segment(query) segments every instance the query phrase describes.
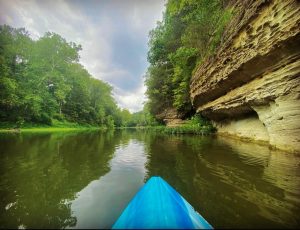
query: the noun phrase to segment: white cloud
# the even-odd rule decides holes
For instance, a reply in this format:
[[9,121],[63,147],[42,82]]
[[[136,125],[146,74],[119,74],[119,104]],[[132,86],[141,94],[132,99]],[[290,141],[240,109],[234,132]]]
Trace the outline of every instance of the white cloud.
[[120,108],[128,108],[131,113],[139,111],[143,108],[143,105],[146,99],[145,95],[146,89],[146,88],[142,81],[142,83],[135,91],[131,92],[128,92],[124,91],[119,88],[115,88],[114,93],[116,99]]

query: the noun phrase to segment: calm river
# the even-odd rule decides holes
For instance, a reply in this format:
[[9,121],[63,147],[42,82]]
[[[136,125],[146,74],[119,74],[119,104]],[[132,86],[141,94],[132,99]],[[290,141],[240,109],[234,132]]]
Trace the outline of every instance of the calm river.
[[0,228],[110,228],[139,188],[153,175],[159,175],[178,191],[208,222],[216,228],[287,228],[300,226],[300,155],[271,150],[266,146],[259,145],[222,137],[180,136],[160,135],[144,131],[116,131],[112,132],[89,132],[30,134],[0,134],[0,197],[1,201]]

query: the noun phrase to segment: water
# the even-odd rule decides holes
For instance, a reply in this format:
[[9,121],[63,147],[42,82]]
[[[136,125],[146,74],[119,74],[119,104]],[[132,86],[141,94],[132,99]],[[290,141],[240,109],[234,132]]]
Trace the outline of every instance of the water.
[[0,141],[0,211],[0,228],[110,228],[139,188],[153,175],[161,176],[190,202],[192,206],[216,228],[294,228],[300,226],[300,155],[276,151],[263,146],[222,137],[180,136],[158,135],[150,132],[136,131],[117,131],[103,133],[97,132],[30,134],[0,134]]

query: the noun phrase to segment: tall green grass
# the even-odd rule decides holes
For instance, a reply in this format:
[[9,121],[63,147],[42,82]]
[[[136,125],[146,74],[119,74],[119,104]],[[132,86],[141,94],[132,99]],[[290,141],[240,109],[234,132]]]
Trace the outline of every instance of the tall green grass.
[[191,134],[204,135],[208,135],[214,133],[216,130],[211,123],[211,122],[200,115],[197,114],[190,119],[186,121],[187,122],[183,125],[175,127],[171,127],[160,125],[162,126],[147,126],[135,127],[136,129],[140,129],[152,131],[159,133],[166,134]]
[[24,123],[21,125],[15,123],[1,122],[0,125],[0,132],[51,132],[63,132],[81,130],[94,130],[107,129],[104,127],[100,127],[94,126],[87,124],[81,124],[64,121],[52,120],[52,125],[39,124],[35,123]]

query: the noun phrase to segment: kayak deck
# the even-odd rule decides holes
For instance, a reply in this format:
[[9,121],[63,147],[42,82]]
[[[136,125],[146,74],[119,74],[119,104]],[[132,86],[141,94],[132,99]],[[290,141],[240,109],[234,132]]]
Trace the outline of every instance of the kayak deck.
[[157,228],[162,229],[169,228],[176,229],[212,229],[212,226],[198,213],[194,209],[182,196],[165,181],[160,177],[151,177],[130,202],[113,226],[113,229],[129,229]]

